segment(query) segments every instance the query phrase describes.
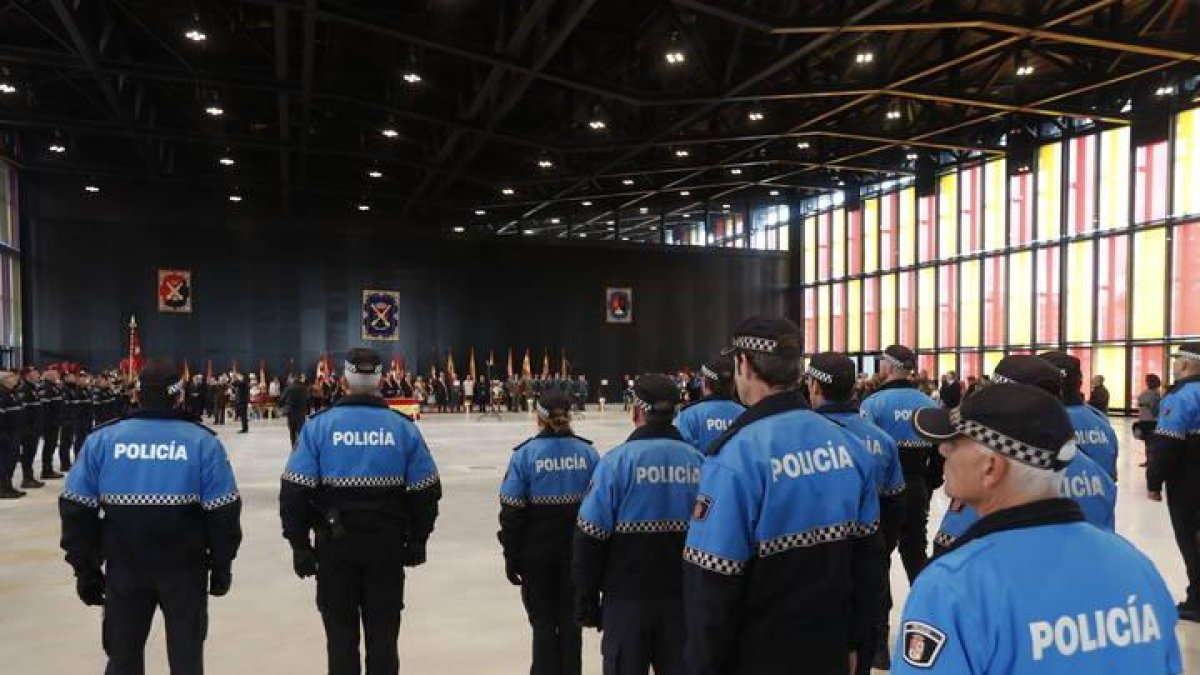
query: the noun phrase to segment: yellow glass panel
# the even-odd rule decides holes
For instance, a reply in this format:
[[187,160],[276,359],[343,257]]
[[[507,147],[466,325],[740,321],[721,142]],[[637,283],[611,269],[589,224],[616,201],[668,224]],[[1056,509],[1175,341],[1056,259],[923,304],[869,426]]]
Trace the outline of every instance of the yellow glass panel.
[[1163,263],[1167,254],[1165,228],[1158,228],[1135,233],[1133,258],[1134,272],[1132,295],[1133,325],[1133,339],[1160,339],[1164,337],[1165,279],[1165,271]]
[[1176,126],[1175,168],[1174,186],[1175,193],[1173,214],[1177,215],[1200,214],[1200,109],[1193,109],[1180,113],[1177,119]]
[[918,325],[918,348],[932,348],[936,346],[935,320],[937,308],[935,300],[935,292],[937,281],[935,268],[924,268],[918,271],[918,305],[917,309]]
[[938,190],[938,212],[939,244],[938,255],[943,259],[958,255],[958,208],[957,197],[958,177],[956,172],[940,176]]
[[818,247],[817,238],[817,219],[813,216],[809,216],[804,219],[804,245],[802,253],[804,264],[804,282],[810,284],[815,282],[817,277],[816,256],[816,252]]
[[1031,343],[1033,291],[1032,287],[1033,263],[1032,253],[1028,251],[1011,254],[1009,259],[1010,271],[1010,285],[1007,298],[1009,305],[1008,311],[1009,343],[1015,345],[1026,345]]
[[828,351],[830,347],[830,336],[831,318],[830,295],[828,286],[822,286],[817,288],[817,323],[818,327],[817,352],[821,352]]
[[938,355],[937,362],[937,373],[929,374],[933,377],[939,377],[948,372],[956,369],[956,353],[943,353]]
[[984,168],[984,205],[983,222],[984,246],[985,250],[997,250],[1005,247],[1006,237],[1005,206],[1007,201],[1006,194],[1006,163],[1004,159],[987,162]]
[[981,314],[982,270],[980,260],[969,260],[963,262],[960,267],[961,280],[960,307],[959,319],[960,323],[960,347],[980,347],[980,324]]
[[846,313],[847,317],[847,335],[846,352],[851,353],[861,352],[862,348],[862,325],[861,280],[853,280],[847,283]]
[[1072,242],[1068,247],[1067,273],[1069,281],[1066,290],[1067,295],[1066,300],[1067,340],[1071,342],[1087,342],[1092,341],[1094,274],[1093,244],[1089,241]]
[[1129,223],[1130,135],[1130,127],[1126,126],[1102,132],[1100,140],[1100,161],[1099,196],[1100,200],[1099,223],[1100,229],[1110,229],[1127,227]]
[[914,188],[907,188],[900,191],[898,196],[899,206],[899,221],[898,225],[899,249],[899,265],[902,267],[914,264],[916,260],[915,253],[916,242],[915,238],[916,228],[916,194]]
[[870,273],[878,270],[879,252],[878,218],[879,204],[879,198],[870,198],[863,201],[863,249],[864,273]]
[[1038,156],[1038,167],[1036,181],[1037,196],[1036,235],[1039,240],[1057,239],[1061,233],[1062,152],[1061,142],[1039,147]]
[[[1109,391],[1112,408],[1120,408],[1127,405],[1127,394],[1125,384],[1125,363],[1126,351],[1125,347],[1099,347],[1094,350],[1091,372],[1091,376],[1100,375],[1105,376],[1105,386]],[[1090,388],[1090,382],[1084,382],[1085,397]]]
[[1004,358],[1003,352],[993,351],[983,352],[983,374],[991,375],[1000,361]]
[[846,214],[844,209],[835,209],[832,213],[832,238],[831,242],[833,259],[832,264],[832,278],[839,278],[845,276],[846,244]]
[[894,344],[896,340],[896,322],[897,318],[896,293],[897,278],[895,274],[885,274],[880,279],[881,288],[880,303],[880,346],[884,347]]

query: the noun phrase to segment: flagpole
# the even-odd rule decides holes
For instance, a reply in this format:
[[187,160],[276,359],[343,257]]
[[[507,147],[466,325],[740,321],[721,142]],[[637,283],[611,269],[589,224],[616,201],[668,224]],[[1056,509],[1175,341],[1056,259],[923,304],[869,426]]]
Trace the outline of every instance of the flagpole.
[[133,382],[134,352],[134,332],[137,327],[135,318],[132,314],[131,317],[129,326],[130,330],[129,345],[128,372],[127,383],[132,384]]

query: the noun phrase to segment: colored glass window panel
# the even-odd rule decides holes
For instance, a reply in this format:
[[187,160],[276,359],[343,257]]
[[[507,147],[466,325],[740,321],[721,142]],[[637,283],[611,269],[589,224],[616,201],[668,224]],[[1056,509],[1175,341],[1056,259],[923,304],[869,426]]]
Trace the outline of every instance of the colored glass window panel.
[[982,374],[986,374],[990,376],[994,372],[997,365],[1004,357],[1004,353],[999,351],[988,351],[983,354]]
[[933,378],[937,378],[937,357],[933,354],[918,354],[918,371],[921,376]]
[[933,377],[939,378],[943,375],[951,371],[959,371],[957,354],[952,353],[942,353],[938,354],[936,372],[932,373]]
[[846,348],[846,332],[845,297],[846,289],[844,283],[834,283],[831,288],[832,323],[833,335],[832,349],[845,352]]
[[984,345],[989,346],[1002,346],[1005,341],[1006,312],[1005,271],[1007,260],[1006,256],[995,256],[983,259],[984,275],[983,289],[984,293]]
[[804,218],[804,245],[802,253],[803,263],[803,276],[805,283],[812,283],[818,280],[817,255],[818,248],[817,237],[817,219],[814,215]]
[[935,204],[933,196],[917,197],[918,254],[920,263],[936,260],[936,240],[934,236],[934,226]]
[[856,353],[862,351],[862,334],[863,324],[862,301],[862,282],[858,280],[852,280],[847,283],[846,306],[846,318],[847,322],[845,350],[850,353]]
[[1130,128],[1126,126],[1102,132],[1100,139],[1100,190],[1099,226],[1102,230],[1127,227],[1129,223],[1130,138]]
[[938,183],[938,255],[943,259],[955,256],[959,251],[958,205],[957,201],[958,181],[957,173],[949,173],[940,177]]
[[969,260],[960,263],[960,322],[959,347],[980,347],[981,317],[982,271],[982,263],[978,260]]
[[1036,203],[1036,237],[1043,241],[1055,239],[1061,236],[1062,164],[1062,146],[1059,142],[1039,147],[1036,177],[1037,198]]
[[880,278],[881,288],[880,304],[881,312],[879,347],[884,348],[896,342],[897,309],[896,274],[885,274]]
[[[17,171],[2,160],[0,160],[0,243],[5,245],[15,250],[19,250],[18,221]],[[18,342],[9,341],[7,345],[14,345]]]
[[1131,350],[1131,389],[1129,393],[1129,401],[1127,405],[1133,413],[1137,411],[1136,400],[1137,396],[1147,388],[1145,381],[1146,376],[1152,374],[1157,375],[1163,383],[1171,381],[1170,372],[1171,365],[1166,357],[1167,349],[1162,345],[1134,347]]
[[832,278],[840,278],[845,276],[846,260],[846,215],[844,209],[835,209],[832,213],[832,229],[831,233],[832,241],[831,247],[832,257],[831,270]]
[[898,219],[899,261],[899,266],[908,266],[916,263],[916,206],[915,189],[910,187],[899,191],[898,204],[899,215]]
[[959,297],[958,290],[958,267],[955,263],[938,266],[938,319],[939,333],[938,348],[944,348],[958,347],[958,340]]
[[982,361],[982,355],[978,352],[965,352],[959,354],[959,368],[961,376],[974,376],[978,377],[983,374]]
[[828,351],[830,347],[831,319],[830,306],[830,297],[829,286],[820,286],[817,290],[818,324],[817,346],[816,352]]
[[1135,233],[1133,259],[1133,285],[1132,294],[1136,301],[1132,303],[1134,339],[1160,339],[1164,337],[1165,288],[1166,282],[1163,262],[1167,253],[1165,228],[1156,228]]
[[[917,316],[916,271],[907,271],[899,274],[898,280],[899,292],[898,304],[899,308],[899,319],[898,334],[893,336],[897,338],[892,341],[907,345],[915,345],[917,341]],[[881,340],[881,347],[886,347],[887,343]]]
[[961,245],[961,252],[965,254],[975,253],[981,250],[983,246],[982,226],[983,220],[981,193],[982,189],[983,169],[979,166],[973,166],[961,171],[960,226],[962,238]]
[[817,352],[819,326],[818,315],[817,288],[812,287],[804,289],[804,350],[809,353]]
[[[1093,355],[1092,377],[1099,375],[1105,378],[1104,383],[1110,394],[1110,408],[1118,409],[1127,407],[1127,393],[1125,380],[1126,364],[1126,347],[1103,346],[1095,349]],[[1090,378],[1084,381],[1084,394],[1086,399],[1091,387]]]
[[1128,235],[1116,235],[1102,238],[1097,241],[1098,259],[1095,281],[1097,285],[1097,336],[1099,340],[1110,340],[1125,339],[1127,335],[1128,301]]
[[1009,178],[1010,222],[1009,240],[1012,245],[1019,246],[1032,242],[1034,221],[1033,216],[1033,182],[1032,173],[1025,172]]
[[818,273],[817,280],[824,281],[830,279],[830,232],[831,218],[830,213],[826,212],[817,215],[818,224],[817,229],[818,233],[817,266]]
[[1009,343],[1015,345],[1027,345],[1032,343],[1033,255],[1029,250],[1011,254],[1009,261],[1010,268],[1008,300],[1009,304],[1008,327]]
[[936,347],[935,321],[937,316],[936,292],[937,274],[935,268],[925,268],[918,271],[917,338],[917,344],[919,348],[932,349]]
[[868,274],[879,270],[879,238],[878,231],[879,206],[877,197],[864,200],[862,211],[864,254],[863,270]]
[[[1193,336],[1200,335],[1200,220],[1176,226],[1173,232],[1172,303],[1172,334],[1176,336]],[[1200,186],[1196,186],[1199,192]]]
[[1174,205],[1173,213],[1179,216],[1200,214],[1200,109],[1193,109],[1180,113],[1176,122],[1175,146]]
[[896,239],[898,211],[898,194],[894,192],[881,197],[880,228],[880,254],[881,258],[880,269],[885,270],[895,269],[897,265],[897,244]]
[[880,349],[879,340],[880,318],[879,277],[868,277],[863,282],[863,325],[864,329],[863,346],[863,351],[872,351]]
[[862,274],[864,261],[862,221],[862,209],[849,211],[846,237],[849,251],[848,275],[855,275]]
[[1139,223],[1155,221],[1165,218],[1167,214],[1167,191],[1168,177],[1167,172],[1168,144],[1164,141],[1155,144],[1137,147],[1135,155],[1135,199],[1134,222]]
[[1005,246],[1007,237],[1006,208],[1007,193],[1006,188],[1006,161],[1002,159],[988,162],[984,167],[983,223],[984,245],[985,250],[999,250]]
[[1090,342],[1092,338],[1093,301],[1094,279],[1093,245],[1091,241],[1078,241],[1068,244],[1067,277],[1069,281],[1066,291],[1067,342]]
[[1090,382],[1093,370],[1094,356],[1093,350],[1089,348],[1074,348],[1068,350],[1068,353],[1080,359],[1082,379],[1081,378],[1082,386],[1081,392],[1085,400],[1090,389]]
[[1041,249],[1036,252],[1037,262],[1037,331],[1036,341],[1041,344],[1051,345],[1058,342],[1060,338],[1059,318],[1061,301],[1059,247],[1055,246]]
[[1068,205],[1068,231],[1073,234],[1081,234],[1095,229],[1096,221],[1095,204],[1096,190],[1096,134],[1071,139],[1070,144],[1067,193]]

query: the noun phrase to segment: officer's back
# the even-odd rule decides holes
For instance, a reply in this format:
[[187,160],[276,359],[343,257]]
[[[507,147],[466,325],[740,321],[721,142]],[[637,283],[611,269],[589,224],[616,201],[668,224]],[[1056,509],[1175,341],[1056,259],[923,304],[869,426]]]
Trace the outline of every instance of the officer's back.
[[1094,460],[1116,481],[1117,475],[1118,439],[1107,417],[1099,411],[1086,404],[1081,391],[1082,383],[1081,361],[1077,358],[1061,351],[1040,353],[1039,357],[1059,369],[1062,375],[1061,398],[1075,431],[1075,438],[1078,448]]
[[733,400],[733,381],[732,362],[728,356],[719,356],[708,360],[702,365],[700,371],[701,389],[703,397],[684,407],[675,420],[675,425],[685,440],[701,452],[705,452],[717,438],[721,436],[745,410],[744,406]]
[[911,419],[916,410],[937,407],[937,403],[918,389],[910,381],[902,380],[885,383],[875,392],[863,400],[860,406],[861,414],[893,438],[901,450],[900,457],[906,475],[922,474],[926,468],[919,460],[920,456],[909,453],[905,450],[933,447],[930,443],[916,435],[912,428]]

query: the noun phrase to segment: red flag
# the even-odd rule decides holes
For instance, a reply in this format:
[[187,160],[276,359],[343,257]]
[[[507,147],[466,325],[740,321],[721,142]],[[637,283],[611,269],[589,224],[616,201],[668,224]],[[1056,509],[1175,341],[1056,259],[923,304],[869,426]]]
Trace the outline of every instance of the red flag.
[[189,364],[188,360],[185,358],[184,368],[183,369],[182,380],[187,381],[191,381],[191,376]]
[[265,361],[260,359],[259,380],[261,384],[266,384]]
[[507,374],[510,379],[514,376],[513,361],[513,351],[511,347],[508,352],[507,365]]
[[471,346],[469,356],[469,371],[468,371],[470,379],[475,380],[476,378],[476,370],[475,355],[474,348]]
[[124,373],[129,381],[132,381],[136,375],[142,368],[144,360],[138,327],[136,322],[135,317],[131,316],[129,324],[129,340],[128,353],[126,357],[122,359],[118,367],[118,371]]
[[544,349],[544,355],[543,359],[541,375],[542,379],[548,379],[550,372],[549,358],[548,353],[548,349]]
[[522,375],[525,377],[530,377],[532,374],[531,358],[530,351],[527,347],[523,360],[522,367]]
[[206,372],[206,380],[212,381],[213,377],[213,372],[212,359],[208,359],[207,363]]

